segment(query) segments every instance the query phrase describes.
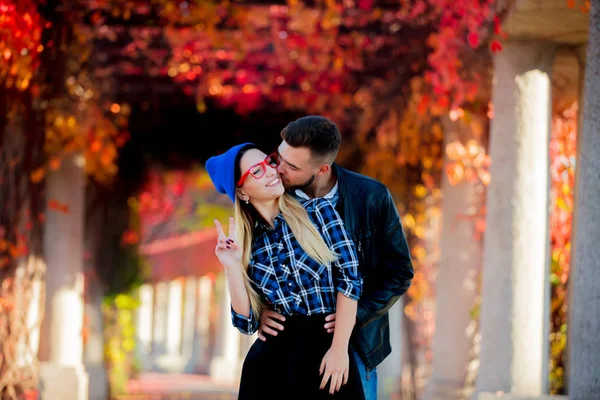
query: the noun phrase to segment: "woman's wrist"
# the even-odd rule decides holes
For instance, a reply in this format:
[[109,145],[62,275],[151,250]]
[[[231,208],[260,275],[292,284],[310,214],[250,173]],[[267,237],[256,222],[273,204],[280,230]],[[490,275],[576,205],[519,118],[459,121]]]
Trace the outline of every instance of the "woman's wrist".
[[224,265],[224,272],[226,276],[232,275],[233,274],[240,273],[242,272],[242,268],[240,263],[236,263],[235,265]]
[[349,344],[349,340],[335,340],[335,337],[334,339],[331,346],[331,348],[335,351],[340,351],[345,352],[348,350]]

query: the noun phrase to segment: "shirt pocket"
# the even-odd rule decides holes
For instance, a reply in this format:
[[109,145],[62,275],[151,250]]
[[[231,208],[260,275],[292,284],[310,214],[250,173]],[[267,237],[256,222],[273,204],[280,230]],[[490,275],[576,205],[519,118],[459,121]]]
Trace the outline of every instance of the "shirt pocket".
[[330,282],[331,269],[331,265],[320,264],[314,260],[309,257],[306,254],[296,261],[295,267],[299,269],[304,275],[315,281],[326,282]]
[[275,270],[270,263],[259,262],[255,260],[252,264],[252,279],[254,284],[264,296],[268,302],[275,303],[277,298],[276,293],[280,287]]

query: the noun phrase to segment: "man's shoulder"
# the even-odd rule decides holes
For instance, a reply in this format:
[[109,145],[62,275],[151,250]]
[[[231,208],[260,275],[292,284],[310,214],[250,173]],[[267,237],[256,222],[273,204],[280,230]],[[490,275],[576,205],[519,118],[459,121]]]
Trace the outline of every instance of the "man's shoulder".
[[348,192],[369,192],[379,194],[386,194],[388,190],[385,184],[369,176],[352,171],[337,165],[338,171],[344,176],[345,182],[345,190]]

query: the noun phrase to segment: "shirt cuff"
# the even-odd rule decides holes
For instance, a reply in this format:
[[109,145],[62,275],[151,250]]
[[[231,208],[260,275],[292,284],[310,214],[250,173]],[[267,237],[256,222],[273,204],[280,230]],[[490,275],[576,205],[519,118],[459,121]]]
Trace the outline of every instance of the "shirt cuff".
[[336,290],[340,292],[345,296],[353,300],[358,301],[362,293],[362,285],[358,284],[354,284],[347,282],[343,282],[342,284],[337,286]]
[[249,317],[244,316],[235,312],[231,306],[231,312],[232,322],[234,326],[241,332],[248,335],[251,335],[257,331],[258,327],[257,321],[254,318],[253,313],[251,308]]

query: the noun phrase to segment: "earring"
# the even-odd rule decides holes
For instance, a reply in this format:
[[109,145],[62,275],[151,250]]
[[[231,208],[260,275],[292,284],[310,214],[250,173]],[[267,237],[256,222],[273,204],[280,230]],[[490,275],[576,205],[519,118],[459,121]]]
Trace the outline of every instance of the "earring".
[[249,200],[247,198],[245,201],[246,204],[249,204]]

